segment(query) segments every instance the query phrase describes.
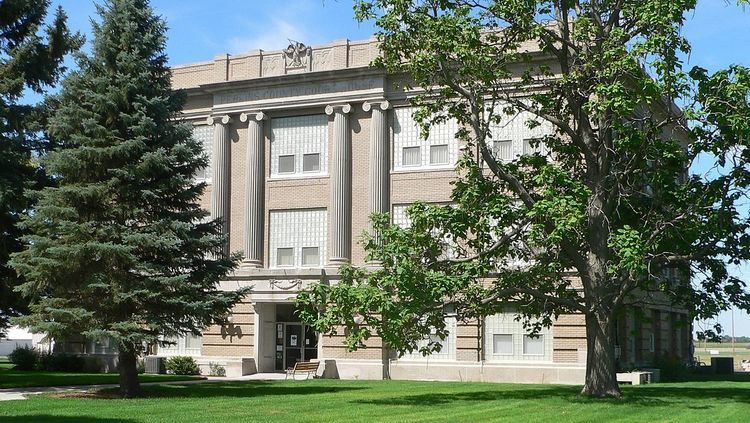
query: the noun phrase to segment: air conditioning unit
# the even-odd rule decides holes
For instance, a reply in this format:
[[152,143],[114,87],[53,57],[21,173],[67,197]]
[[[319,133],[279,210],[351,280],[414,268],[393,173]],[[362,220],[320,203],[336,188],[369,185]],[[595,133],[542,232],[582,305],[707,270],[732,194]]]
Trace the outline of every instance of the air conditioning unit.
[[166,374],[165,358],[156,356],[146,356],[144,359],[145,369],[145,373],[150,374]]

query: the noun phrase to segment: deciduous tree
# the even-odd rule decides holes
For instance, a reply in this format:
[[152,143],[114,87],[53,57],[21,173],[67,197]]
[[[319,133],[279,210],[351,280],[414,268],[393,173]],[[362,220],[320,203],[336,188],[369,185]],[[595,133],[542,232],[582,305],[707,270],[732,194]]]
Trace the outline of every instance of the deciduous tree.
[[[698,317],[712,316],[732,304],[741,309],[750,309],[750,299],[744,282],[728,272],[727,267],[750,258],[747,211],[740,207],[747,194],[750,157],[750,70],[736,65],[713,74],[701,68],[684,69],[682,58],[691,50],[681,31],[686,15],[693,12],[696,0],[417,0],[363,0],[355,3],[360,19],[377,19],[382,56],[376,63],[392,75],[405,75],[403,87],[415,90],[419,118],[426,132],[434,122],[455,118],[461,127],[456,135],[468,146],[459,163],[450,206],[415,205],[410,209],[411,227],[392,227],[387,216],[374,216],[376,236],[364,240],[371,258],[383,264],[379,269],[344,268],[340,284],[317,286],[299,297],[307,319],[325,333],[345,324],[349,348],[375,333],[397,352],[413,350],[431,329],[445,337],[444,313],[451,309],[462,319],[481,318],[512,305],[532,329],[549,324],[561,313],[579,313],[585,316],[588,350],[583,395],[618,396],[613,337],[615,319],[631,308],[663,301],[679,306]],[[549,135],[531,142],[545,147],[511,160],[500,160],[493,150],[493,131],[512,118],[523,119],[528,127],[549,126]],[[707,164],[705,172],[690,172],[698,159]],[[435,340],[421,349],[427,354],[440,346]]]

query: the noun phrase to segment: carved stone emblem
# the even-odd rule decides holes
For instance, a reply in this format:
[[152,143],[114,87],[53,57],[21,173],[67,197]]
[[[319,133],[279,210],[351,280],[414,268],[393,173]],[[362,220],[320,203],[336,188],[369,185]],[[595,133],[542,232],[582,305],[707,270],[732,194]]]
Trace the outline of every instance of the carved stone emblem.
[[302,279],[286,280],[281,280],[271,279],[269,282],[270,286],[283,290],[291,290],[296,288],[300,288],[302,285]]
[[308,68],[310,62],[311,48],[300,42],[289,39],[290,43],[288,47],[283,51],[285,60],[285,65],[286,69],[291,69]]

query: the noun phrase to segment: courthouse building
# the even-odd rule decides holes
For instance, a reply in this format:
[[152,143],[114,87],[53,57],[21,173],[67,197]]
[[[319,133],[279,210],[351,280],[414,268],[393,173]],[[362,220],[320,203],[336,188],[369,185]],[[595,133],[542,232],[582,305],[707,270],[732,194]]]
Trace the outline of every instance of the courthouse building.
[[[418,200],[437,203],[449,202],[455,164],[461,152],[454,135],[457,128],[455,121],[433,127],[427,140],[421,140],[408,101],[410,93],[399,87],[399,79],[369,65],[379,52],[375,41],[341,41],[313,47],[294,42],[282,51],[254,51],[239,55],[220,55],[215,60],[173,67],[173,86],[188,93],[183,117],[194,124],[194,136],[203,142],[212,164],[198,176],[209,185],[202,202],[215,218],[222,218],[229,240],[226,251],[244,251],[242,265],[220,285],[228,290],[252,285],[252,293],[233,309],[229,325],[208,328],[201,337],[178,338],[176,345],[158,350],[159,355],[193,355],[205,370],[210,362],[225,366],[229,375],[282,371],[298,361],[321,360],[321,372],[330,377],[369,379],[424,379],[561,383],[583,383],[585,370],[586,346],[584,318],[579,315],[562,316],[538,337],[529,337],[512,313],[497,314],[482,321],[463,322],[446,315],[450,333],[439,352],[426,357],[416,352],[399,358],[376,338],[368,340],[366,348],[348,353],[340,336],[319,335],[296,318],[293,301],[297,291],[319,282],[335,282],[341,264],[364,265],[365,252],[359,242],[373,212],[390,212],[394,223],[406,225],[405,207]],[[649,364],[661,356],[690,357],[691,333],[685,312],[665,306],[646,309],[647,321],[630,317],[618,322],[616,354],[621,367]],[[522,115],[497,128],[496,150],[503,160],[531,151],[528,140],[542,137],[549,127],[527,128]]]

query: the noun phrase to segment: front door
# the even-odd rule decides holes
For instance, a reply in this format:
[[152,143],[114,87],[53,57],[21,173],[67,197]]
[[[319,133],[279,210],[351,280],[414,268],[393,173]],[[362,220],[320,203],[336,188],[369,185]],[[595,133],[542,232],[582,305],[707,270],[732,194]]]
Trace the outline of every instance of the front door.
[[298,323],[277,323],[277,331],[276,366],[277,371],[293,368],[296,362],[313,360],[318,358],[318,337],[314,330],[309,326]]

